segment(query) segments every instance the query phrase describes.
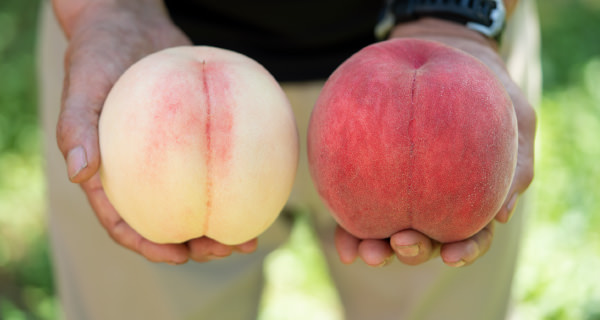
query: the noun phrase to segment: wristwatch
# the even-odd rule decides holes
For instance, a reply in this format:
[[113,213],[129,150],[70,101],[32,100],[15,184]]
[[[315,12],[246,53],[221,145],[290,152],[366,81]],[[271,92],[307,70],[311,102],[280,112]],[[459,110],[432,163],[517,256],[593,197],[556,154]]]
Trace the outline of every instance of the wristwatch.
[[385,39],[391,31],[393,27],[399,23],[416,20],[423,17],[434,17],[463,24],[470,29],[477,31],[491,38],[498,38],[501,34],[504,27],[506,16],[505,8],[502,0],[386,0],[378,22],[375,28],[375,34],[378,39]]

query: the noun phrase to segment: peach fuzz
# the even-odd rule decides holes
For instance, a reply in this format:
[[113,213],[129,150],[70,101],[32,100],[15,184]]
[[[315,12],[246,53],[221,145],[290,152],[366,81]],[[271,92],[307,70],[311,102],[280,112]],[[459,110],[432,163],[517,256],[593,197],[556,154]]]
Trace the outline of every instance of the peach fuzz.
[[206,236],[228,245],[240,244],[257,237],[273,223],[288,199],[296,172],[298,160],[298,137],[295,120],[287,98],[277,82],[260,64],[241,54],[219,48],[187,46],[167,49],[144,58],[129,68],[119,79],[111,90],[102,110],[99,126],[100,151],[102,159],[100,172],[103,186],[109,200],[125,221],[144,237],[157,243],[180,243],[197,237]]
[[506,90],[490,69],[470,55],[437,42],[413,39],[394,39],[368,46],[345,61],[327,80],[311,116],[308,137],[308,152],[311,175],[320,195],[339,224],[350,233],[361,239],[384,239],[401,230],[412,228],[440,242],[451,242],[465,239],[475,234],[493,219],[506,197],[513,177],[516,164],[518,138],[515,112]]

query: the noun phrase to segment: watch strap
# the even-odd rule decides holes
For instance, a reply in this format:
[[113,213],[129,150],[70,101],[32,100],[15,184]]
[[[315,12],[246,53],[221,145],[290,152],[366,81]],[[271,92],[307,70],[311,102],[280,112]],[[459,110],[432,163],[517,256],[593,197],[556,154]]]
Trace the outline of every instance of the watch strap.
[[385,38],[396,24],[403,22],[412,21],[424,17],[434,17],[463,24],[469,28],[479,32],[489,37],[498,37],[501,33],[503,29],[506,16],[503,0],[396,0],[387,0],[375,30],[376,36],[381,39]]

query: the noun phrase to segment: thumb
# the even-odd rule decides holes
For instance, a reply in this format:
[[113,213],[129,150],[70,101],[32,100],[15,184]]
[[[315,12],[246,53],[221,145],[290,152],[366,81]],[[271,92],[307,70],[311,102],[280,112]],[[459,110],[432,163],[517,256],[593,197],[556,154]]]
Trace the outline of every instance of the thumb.
[[516,206],[517,199],[529,186],[533,180],[534,172],[534,145],[536,126],[536,115],[534,109],[528,104],[523,95],[514,95],[513,99],[517,116],[519,136],[518,139],[518,148],[517,163],[513,180],[506,199],[496,217],[497,222],[505,223],[509,221]]
[[72,65],[67,70],[64,83],[62,104],[56,130],[57,143],[66,161],[67,173],[70,180],[75,183],[80,183],[88,180],[97,172],[100,164],[100,157],[98,137],[98,122],[101,109],[112,83],[97,70],[90,70],[90,67],[80,68]]

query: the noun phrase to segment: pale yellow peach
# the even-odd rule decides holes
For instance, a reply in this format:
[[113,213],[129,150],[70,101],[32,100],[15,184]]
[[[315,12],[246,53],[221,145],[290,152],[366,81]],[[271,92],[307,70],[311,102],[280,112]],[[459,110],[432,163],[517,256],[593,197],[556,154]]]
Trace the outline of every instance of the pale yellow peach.
[[295,121],[288,100],[277,82],[260,64],[241,54],[219,48],[190,46],[167,49],[144,58],[127,70],[113,87],[103,107],[99,127],[101,158],[101,179],[109,200],[126,222],[144,237],[158,243],[180,243],[203,235],[225,244],[239,244],[258,236],[272,224],[287,201],[296,172],[298,157],[298,139]]

